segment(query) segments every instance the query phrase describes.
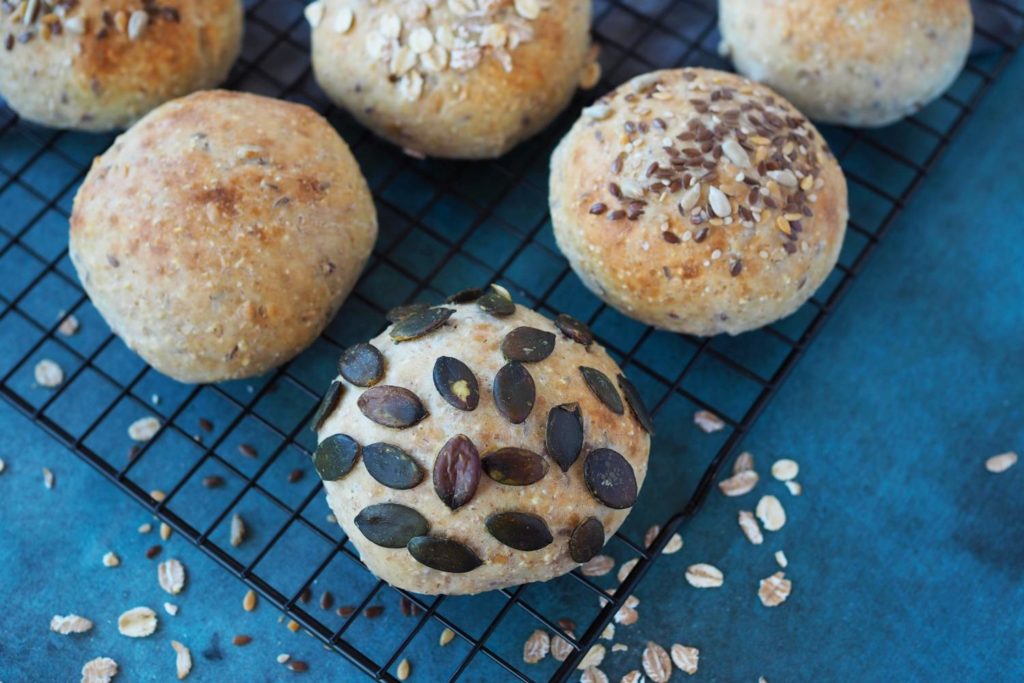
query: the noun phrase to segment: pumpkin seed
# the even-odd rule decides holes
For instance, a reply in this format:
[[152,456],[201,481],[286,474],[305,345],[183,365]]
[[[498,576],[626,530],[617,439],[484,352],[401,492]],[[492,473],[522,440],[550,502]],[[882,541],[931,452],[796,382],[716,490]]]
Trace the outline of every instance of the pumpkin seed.
[[553,458],[563,472],[567,472],[577,459],[583,446],[584,436],[582,417],[578,404],[574,403],[557,405],[551,409],[548,416],[545,443],[545,449],[548,455]]
[[496,317],[506,317],[515,313],[515,305],[509,297],[492,288],[492,290],[488,292],[481,297],[476,302],[480,309],[489,314]]
[[582,345],[589,347],[594,340],[593,334],[587,325],[567,314],[558,314],[555,320],[555,325],[565,336]]
[[644,430],[653,435],[654,434],[653,423],[653,419],[645,405],[639,392],[635,386],[623,374],[619,374],[617,378],[620,388],[632,413]]
[[359,398],[357,402],[360,409],[367,418],[381,425],[400,429],[414,425],[426,417],[427,413],[421,402],[415,394],[407,389],[400,387],[385,385],[373,387],[365,391]]
[[422,564],[433,569],[450,573],[465,573],[475,569],[483,564],[479,557],[468,547],[456,541],[440,537],[423,535],[414,538],[409,541],[407,548],[411,555]]
[[391,338],[397,343],[413,340],[423,336],[441,327],[455,311],[450,308],[437,307],[439,308],[430,308],[413,313],[395,323],[390,332]]
[[623,414],[624,410],[620,396],[608,377],[602,372],[594,368],[584,366],[580,366],[580,370],[588,386],[595,396],[613,412],[619,415]]
[[404,548],[412,538],[426,535],[429,530],[428,522],[420,513],[409,507],[393,503],[384,503],[369,506],[360,511],[353,521],[367,539],[379,546],[390,548]]
[[446,402],[457,409],[465,411],[473,411],[479,403],[479,387],[476,377],[466,364],[455,358],[443,356],[436,360],[433,371],[433,379],[435,387]]
[[514,329],[506,335],[501,345],[501,350],[506,360],[524,362],[538,362],[550,356],[554,349],[555,341],[555,335],[549,332],[530,327],[523,326]]
[[632,468],[623,456],[612,449],[603,448],[593,450],[587,455],[584,464],[584,478],[587,486],[596,499],[605,505],[614,509],[623,509],[631,507],[637,499],[637,482]]
[[360,387],[371,387],[380,381],[384,373],[384,358],[378,349],[369,343],[359,343],[345,350],[340,358],[338,366],[340,374],[349,382]]
[[336,409],[345,388],[340,381],[334,380],[327,390],[310,423],[310,429],[317,433],[322,427],[327,418]]
[[344,434],[335,434],[326,438],[317,446],[313,458],[315,468],[323,481],[337,481],[349,473],[354,466],[359,456],[361,447],[352,437]]
[[519,362],[513,361],[504,366],[496,373],[492,388],[493,397],[497,408],[512,424],[519,424],[525,421],[532,410],[535,400],[535,385],[532,377],[527,369]]
[[553,538],[547,525],[541,517],[530,513],[520,512],[502,512],[489,515],[485,523],[488,530],[498,541],[514,549],[524,551],[532,551],[541,549],[547,546],[552,542]]
[[434,464],[433,475],[433,482],[436,493],[445,505],[454,510],[469,502],[475,493],[480,480],[481,466],[479,454],[474,444],[467,436],[460,434],[449,439],[439,452]]
[[582,564],[587,562],[597,555],[605,544],[605,537],[603,524],[596,517],[589,517],[574,529],[569,540],[569,552],[573,561]]
[[385,315],[388,322],[393,324],[397,323],[413,314],[421,313],[431,308],[430,304],[419,302],[395,307],[389,310]]
[[410,489],[416,486],[422,481],[424,474],[420,467],[410,455],[397,446],[386,443],[374,443],[365,447],[363,453],[364,465],[371,476],[377,481],[387,487],[400,490]]
[[504,447],[491,452],[482,458],[483,469],[491,479],[501,484],[512,486],[525,486],[535,483],[543,478],[548,470],[548,465],[542,456],[526,449],[513,447]]
[[475,302],[483,296],[487,291],[483,288],[469,288],[460,291],[448,297],[444,303],[453,304],[463,304]]

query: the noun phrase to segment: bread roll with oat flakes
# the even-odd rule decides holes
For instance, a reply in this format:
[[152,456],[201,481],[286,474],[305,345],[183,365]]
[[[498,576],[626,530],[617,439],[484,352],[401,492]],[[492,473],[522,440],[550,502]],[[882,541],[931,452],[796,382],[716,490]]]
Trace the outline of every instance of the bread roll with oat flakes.
[[384,333],[345,352],[339,364],[341,376],[331,386],[313,422],[321,441],[313,457],[335,516],[371,571],[392,585],[424,594],[470,594],[560,576],[593,557],[624,521],[646,476],[651,420],[631,383],[583,325],[563,315],[555,322],[511,302],[503,289],[455,297],[458,302],[408,313]]
[[315,339],[338,310],[368,258],[377,233],[376,212],[365,181],[346,144],[320,115],[304,106],[244,93],[206,90],[161,106],[117,139],[112,147],[94,162],[75,199],[71,218],[70,255],[84,288],[114,332],[156,369],[182,382],[209,382],[258,375],[292,358]]
[[721,0],[719,4],[723,51],[730,53],[738,71],[777,90],[812,120],[853,126],[882,127],[912,114],[943,93],[953,83],[965,64],[972,38],[973,20],[969,0],[763,0]]
[[241,0],[36,0],[24,1],[0,0],[0,37],[5,42],[0,50],[0,94],[21,117],[46,126],[94,131],[125,128],[161,103],[200,89],[214,87],[225,79],[240,51],[243,28],[243,10]]
[[473,159],[497,157],[538,132],[567,106],[581,79],[593,82],[593,57],[589,50],[591,0],[387,0],[319,0],[306,8],[312,27],[312,60],[317,81],[331,98],[377,134],[417,155]]
[[550,205],[556,240],[575,271],[594,293],[627,316],[663,329],[699,335],[736,334],[768,324],[794,312],[823,283],[838,259],[848,217],[846,183],[838,164],[816,129],[791,105],[768,88],[732,74],[697,68],[654,72],[638,76],[590,106],[558,146],[551,160]]

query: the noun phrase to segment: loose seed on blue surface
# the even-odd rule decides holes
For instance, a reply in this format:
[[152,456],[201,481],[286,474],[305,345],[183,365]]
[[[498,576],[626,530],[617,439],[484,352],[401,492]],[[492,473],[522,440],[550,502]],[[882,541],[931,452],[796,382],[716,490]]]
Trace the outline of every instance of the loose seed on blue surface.
[[[310,423],[310,429],[315,432],[319,432],[328,416],[336,409],[344,390],[343,386],[339,381],[335,380],[331,384],[327,390]],[[206,431],[212,431],[212,423],[207,429],[201,421],[200,426]]]
[[593,343],[593,335],[588,326],[573,317],[563,313],[558,315],[555,320],[556,327],[566,336],[576,342],[588,347]]
[[596,517],[589,517],[574,529],[569,540],[569,552],[573,561],[581,564],[586,563],[598,554],[604,545],[605,537],[603,524]]
[[577,459],[583,446],[584,434],[581,412],[577,403],[557,405],[549,411],[545,441],[545,448],[548,455],[553,458],[563,472],[567,472]]
[[407,545],[408,550],[413,557],[422,564],[434,569],[450,573],[465,573],[473,570],[484,564],[473,550],[458,542],[447,538],[423,535],[413,538]]
[[422,481],[424,474],[420,467],[410,455],[397,446],[386,443],[373,443],[364,448],[363,457],[364,465],[371,476],[380,483],[393,489],[404,490],[414,488]]
[[511,511],[490,514],[485,523],[488,530],[495,539],[512,548],[523,551],[532,551],[542,549],[552,542],[553,538],[547,525],[541,517],[528,513]]
[[506,360],[524,362],[538,362],[550,356],[554,349],[555,343],[555,334],[527,326],[522,326],[514,329],[506,335],[501,345],[501,350]]
[[584,464],[584,478],[588,488],[597,500],[609,507],[616,509],[630,508],[635,502],[637,495],[637,482],[632,468],[623,456],[612,449],[603,448],[591,451],[586,457]]
[[365,391],[359,398],[357,403],[362,413],[369,419],[381,425],[400,429],[414,425],[426,417],[427,413],[417,396],[406,388],[384,385],[373,387]]
[[493,480],[501,484],[512,486],[525,486],[535,483],[540,480],[547,474],[548,466],[544,458],[540,455],[526,449],[514,447],[504,447],[491,452],[484,456],[481,463],[484,471]]
[[390,332],[391,338],[398,343],[417,339],[441,327],[455,311],[450,308],[437,307],[439,308],[429,308],[412,314],[400,320],[394,324]]
[[338,366],[340,374],[352,384],[363,387],[370,387],[379,382],[384,373],[384,358],[378,349],[369,343],[359,343],[345,350],[340,357]]
[[528,370],[518,362],[514,361],[505,365],[496,373],[492,388],[493,397],[497,408],[512,424],[519,424],[525,421],[532,410],[535,400],[535,386],[534,381]]
[[457,409],[465,411],[472,411],[477,407],[479,400],[479,388],[477,380],[470,368],[461,361],[452,357],[442,356],[436,360],[433,371],[433,378],[434,384],[440,395],[451,405]]
[[380,546],[390,548],[404,548],[412,538],[426,535],[430,529],[425,517],[410,507],[393,503],[383,503],[369,506],[360,511],[353,521],[367,539]]
[[350,472],[359,456],[361,447],[352,437],[344,434],[335,434],[324,439],[317,447],[313,455],[314,466],[323,481],[336,481],[342,478]]
[[467,436],[460,434],[448,440],[437,455],[433,471],[433,482],[436,493],[445,505],[454,510],[469,502],[475,493],[479,483],[481,471],[480,457],[476,447]]
[[616,377],[632,413],[643,428],[650,434],[654,433],[652,417],[644,404],[639,392],[633,384],[624,375],[620,374]]
[[620,415],[624,414],[624,409],[620,396],[608,377],[602,372],[594,368],[584,366],[580,366],[580,370],[588,386],[597,398],[609,408],[614,413]]

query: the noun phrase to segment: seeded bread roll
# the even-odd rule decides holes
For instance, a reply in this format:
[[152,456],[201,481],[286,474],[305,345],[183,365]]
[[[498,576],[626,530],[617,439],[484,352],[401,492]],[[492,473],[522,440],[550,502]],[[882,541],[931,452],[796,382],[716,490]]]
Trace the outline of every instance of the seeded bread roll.
[[321,0],[310,5],[306,13],[313,25],[312,44],[313,67],[317,80],[331,98],[377,134],[414,153],[447,158],[489,158],[499,156],[546,126],[568,103],[582,78],[587,86],[596,83],[596,66],[589,54],[590,0],[379,0]]
[[596,295],[628,316],[659,328],[698,335],[735,334],[766,325],[795,311],[823,282],[838,259],[848,217],[846,186],[842,172],[817,130],[786,101],[765,87],[732,74],[704,69],[684,69],[649,73],[634,78],[588,108],[557,148],[551,160],[550,205],[556,240],[577,274]]
[[884,126],[912,114],[937,97],[951,85],[964,66],[971,43],[973,22],[969,0],[744,0],[721,0],[719,4],[723,49],[730,53],[738,71],[776,89],[808,116],[817,121],[864,127]]
[[209,382],[256,375],[287,361],[311,343],[339,309],[368,258],[377,233],[375,209],[365,181],[343,140],[323,118],[305,106],[243,93],[206,91],[162,105],[120,137],[106,153],[96,159],[76,197],[71,218],[70,255],[86,291],[113,331],[155,368],[182,382]]
[[33,0],[25,1],[0,0],[0,38],[5,42],[0,52],[0,94],[17,113],[26,119],[52,127],[97,131],[125,128],[163,102],[223,82],[240,51],[243,27],[243,12],[241,0]]
[[493,291],[477,301],[416,310],[367,344],[347,350],[340,362],[341,377],[332,385],[314,421],[320,440],[313,463],[324,482],[330,507],[370,570],[392,585],[424,594],[469,594],[558,577],[593,557],[624,521],[646,475],[650,420],[632,386],[620,376],[620,369],[580,323],[561,316],[557,324]]

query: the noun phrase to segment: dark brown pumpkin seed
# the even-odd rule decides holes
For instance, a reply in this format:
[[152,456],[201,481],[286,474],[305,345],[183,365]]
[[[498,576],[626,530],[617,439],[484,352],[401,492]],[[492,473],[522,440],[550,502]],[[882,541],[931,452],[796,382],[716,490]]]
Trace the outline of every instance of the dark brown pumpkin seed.
[[473,570],[484,564],[473,550],[458,542],[447,538],[423,535],[412,539],[407,546],[408,550],[413,557],[422,564],[436,570],[451,573],[465,573]]
[[620,396],[609,378],[602,372],[594,368],[584,366],[580,366],[580,370],[588,386],[595,396],[610,409],[614,413],[620,415],[624,414],[624,408]]
[[593,334],[587,325],[567,314],[558,314],[555,320],[556,327],[566,336],[576,342],[588,347],[591,345],[594,339]]
[[346,349],[340,357],[338,366],[341,376],[352,384],[362,387],[371,387],[380,381],[384,373],[384,358],[378,349],[369,343],[360,343]]
[[465,304],[474,302],[481,298],[487,291],[483,288],[469,288],[460,291],[448,297],[444,303],[453,304]]
[[616,509],[630,508],[635,503],[637,496],[637,483],[633,469],[623,456],[612,449],[603,448],[593,450],[587,455],[584,464],[584,478],[588,488],[597,500],[609,507]]
[[480,309],[493,316],[498,317],[506,317],[515,313],[515,305],[510,298],[509,298],[493,288],[476,301]]
[[547,474],[548,468],[546,460],[540,455],[526,449],[511,447],[506,447],[495,450],[484,456],[481,463],[483,469],[491,479],[501,484],[512,486],[525,486],[535,483],[540,480]]
[[431,306],[425,303],[411,303],[413,304],[402,305],[391,309],[384,315],[390,324],[397,323],[413,314],[422,312],[428,310]]
[[479,386],[475,376],[468,366],[461,361],[452,357],[442,356],[436,360],[433,371],[433,379],[435,387],[445,401],[457,409],[465,411],[473,411],[479,403]]
[[584,442],[584,432],[582,418],[578,403],[557,405],[551,409],[548,416],[545,443],[545,451],[556,463],[566,473],[578,458]]
[[547,525],[541,517],[533,514],[522,512],[502,512],[491,514],[486,520],[485,525],[492,536],[500,542],[514,549],[524,551],[534,551],[544,548],[552,542],[553,538]]
[[400,320],[394,324],[390,332],[391,338],[397,343],[413,340],[421,337],[441,327],[455,311],[450,308],[437,307],[428,309],[414,313]]
[[635,385],[623,375],[619,374],[617,378],[619,385],[632,413],[643,428],[650,434],[654,434],[653,419],[645,405],[640,394]]
[[480,457],[476,447],[467,436],[460,434],[448,440],[441,449],[435,461],[433,472],[433,482],[436,493],[445,505],[454,510],[469,502],[475,493],[479,483],[481,471]]
[[344,387],[339,381],[334,380],[328,388],[310,423],[310,429],[317,433],[322,427],[324,422],[336,408],[344,391]]
[[506,335],[501,345],[501,350],[506,360],[524,362],[538,362],[550,356],[554,349],[555,341],[555,335],[549,332],[530,327],[523,326],[514,329]]
[[363,453],[364,465],[371,476],[377,481],[387,487],[400,490],[404,490],[414,488],[423,480],[424,474],[421,468],[411,456],[399,447],[388,443],[374,443],[365,447]]
[[354,466],[359,456],[361,447],[352,437],[344,434],[335,434],[324,439],[317,447],[313,456],[314,465],[321,479],[325,481],[337,481],[349,473]]
[[532,377],[527,369],[518,362],[514,361],[505,365],[496,373],[492,388],[493,397],[497,408],[512,424],[519,424],[525,421],[532,410],[535,400],[535,385]]
[[400,387],[385,385],[369,388],[359,397],[357,404],[364,415],[371,420],[382,425],[399,429],[411,426],[419,422],[427,416],[427,412],[416,395],[407,389]]
[[605,537],[603,524],[596,517],[590,517],[577,526],[573,531],[569,540],[569,552],[573,561],[582,564],[587,562],[598,554],[604,545]]
[[415,510],[407,506],[391,503],[382,503],[367,507],[360,511],[353,521],[367,539],[379,546],[390,548],[404,548],[412,538],[426,535],[430,528],[425,518]]

